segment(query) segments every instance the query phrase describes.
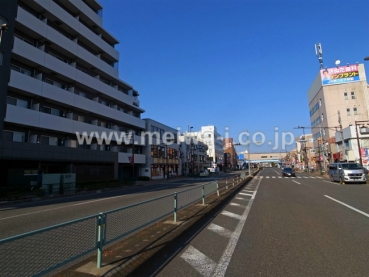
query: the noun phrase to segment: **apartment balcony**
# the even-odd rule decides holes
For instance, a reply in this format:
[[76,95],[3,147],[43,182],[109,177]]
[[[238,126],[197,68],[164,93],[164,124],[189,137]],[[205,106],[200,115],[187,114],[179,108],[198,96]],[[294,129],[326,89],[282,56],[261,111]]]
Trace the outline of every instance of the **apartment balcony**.
[[78,57],[87,62],[92,66],[113,77],[119,80],[118,70],[108,64],[79,45],[51,27],[47,26],[46,24],[27,12],[23,8],[18,7],[18,14],[17,19],[19,23],[30,28],[41,36],[45,38],[45,40],[49,41],[61,47],[66,51]]
[[[76,81],[88,86],[92,89],[96,91],[102,92],[106,95],[119,101],[123,104],[127,104],[131,106],[134,110],[143,110],[138,107],[136,107],[133,103],[135,100],[134,96],[129,96],[114,88],[89,75],[66,63],[54,57],[31,45],[15,37],[14,42],[13,53],[26,58],[30,61],[34,63],[34,67],[40,65],[45,67],[50,70],[56,72],[69,78]],[[140,121],[140,119],[136,118]]]
[[102,27],[102,18],[96,13],[88,6],[82,1],[80,0],[69,0],[69,2],[75,6],[78,10],[89,18],[97,25],[101,27]]
[[39,0],[33,0],[36,2],[46,10],[55,16],[62,22],[67,25],[82,36],[84,37],[103,51],[105,52],[116,60],[119,60],[119,54],[117,50],[101,39],[101,38],[86,27],[75,18],[68,13],[54,2],[53,1]]
[[[81,134],[85,131],[89,136],[92,132],[96,132],[100,134],[104,133],[109,134],[113,130],[106,128],[102,127],[77,121],[67,118],[57,116],[41,112],[37,110],[28,109],[21,107],[8,104],[7,107],[5,119],[4,118],[5,122],[26,126],[49,130],[65,133],[69,133],[75,135],[77,132]],[[113,135],[111,141],[115,141],[115,137]]]
[[[119,152],[118,155],[118,163],[130,164],[129,158],[132,156],[132,153],[125,153]],[[134,164],[145,164],[146,162],[146,155],[140,154],[134,154]]]

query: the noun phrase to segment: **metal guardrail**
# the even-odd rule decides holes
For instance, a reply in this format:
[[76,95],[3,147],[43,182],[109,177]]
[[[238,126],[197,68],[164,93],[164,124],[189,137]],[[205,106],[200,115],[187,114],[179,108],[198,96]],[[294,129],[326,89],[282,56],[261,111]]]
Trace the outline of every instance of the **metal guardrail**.
[[[214,181],[175,193],[166,195],[117,209],[52,226],[0,240],[0,255],[1,267],[0,276],[8,277],[29,276],[41,276],[51,272],[87,254],[97,251],[97,268],[102,267],[102,255],[104,246],[143,228],[173,213],[173,219],[177,222],[177,211],[203,199],[201,204],[205,204],[205,197],[217,192],[218,197],[220,189],[218,183]],[[236,182],[242,181],[247,176],[242,174],[236,178]]]

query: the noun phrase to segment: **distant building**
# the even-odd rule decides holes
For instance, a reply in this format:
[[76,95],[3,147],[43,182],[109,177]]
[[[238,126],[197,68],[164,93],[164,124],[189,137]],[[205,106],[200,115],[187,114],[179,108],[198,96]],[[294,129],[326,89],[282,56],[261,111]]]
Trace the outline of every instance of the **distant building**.
[[223,157],[224,165],[225,169],[230,169],[228,170],[235,169],[238,167],[238,156],[234,145],[233,138],[225,138],[223,139],[224,159]]
[[196,132],[190,132],[189,135],[200,141],[201,141],[206,144],[208,148],[207,153],[207,155],[211,158],[212,162],[221,168],[223,163],[224,154],[223,147],[223,138],[218,132],[216,127],[214,126],[202,126],[200,131]]

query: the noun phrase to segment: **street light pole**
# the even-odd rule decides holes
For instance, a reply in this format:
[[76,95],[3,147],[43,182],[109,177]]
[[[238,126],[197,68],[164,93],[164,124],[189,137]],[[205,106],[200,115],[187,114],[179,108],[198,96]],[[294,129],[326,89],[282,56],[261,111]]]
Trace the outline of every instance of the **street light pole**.
[[4,31],[5,31],[9,29],[9,25],[8,27],[7,23],[3,23],[0,28],[0,47],[1,45],[2,38],[3,32]]

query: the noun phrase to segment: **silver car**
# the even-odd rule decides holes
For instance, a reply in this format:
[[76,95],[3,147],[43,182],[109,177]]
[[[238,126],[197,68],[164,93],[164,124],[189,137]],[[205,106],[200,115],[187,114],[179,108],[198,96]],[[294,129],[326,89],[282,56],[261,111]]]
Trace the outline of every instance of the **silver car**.
[[343,163],[337,162],[339,163],[333,163],[329,165],[329,173],[330,179],[332,182],[337,181],[343,183],[349,182],[356,183],[366,183],[367,178],[367,174],[362,166],[356,163]]

